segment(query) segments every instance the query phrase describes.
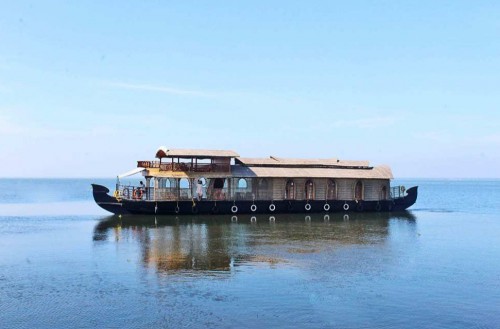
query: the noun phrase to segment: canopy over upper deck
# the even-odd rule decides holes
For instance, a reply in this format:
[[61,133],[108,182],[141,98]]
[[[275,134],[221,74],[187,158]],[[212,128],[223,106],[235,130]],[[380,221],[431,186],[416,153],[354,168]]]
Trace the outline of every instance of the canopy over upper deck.
[[239,154],[233,151],[229,150],[217,150],[195,149],[167,149],[167,147],[161,146],[156,152],[156,158],[194,158],[198,159],[217,158],[234,158],[239,157]]

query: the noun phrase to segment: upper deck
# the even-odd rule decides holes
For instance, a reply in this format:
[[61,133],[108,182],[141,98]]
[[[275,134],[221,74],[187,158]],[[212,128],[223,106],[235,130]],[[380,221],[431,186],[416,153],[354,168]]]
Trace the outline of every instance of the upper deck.
[[236,152],[228,150],[185,149],[168,149],[165,147],[160,147],[155,154],[159,161],[138,161],[137,167],[157,169],[161,172],[179,172],[202,173],[231,173],[231,163],[233,159],[240,156]]
[[236,152],[227,150],[181,149],[168,149],[162,146],[156,153],[157,161],[137,161],[137,167],[146,169],[145,175],[153,177],[194,178],[204,177],[209,178],[221,177],[260,178],[281,178],[285,177],[292,178],[337,178],[372,179],[392,179],[392,172],[388,166],[370,166],[368,161],[341,160],[336,158],[320,159],[304,159],[282,158],[271,156],[267,158],[241,158]]

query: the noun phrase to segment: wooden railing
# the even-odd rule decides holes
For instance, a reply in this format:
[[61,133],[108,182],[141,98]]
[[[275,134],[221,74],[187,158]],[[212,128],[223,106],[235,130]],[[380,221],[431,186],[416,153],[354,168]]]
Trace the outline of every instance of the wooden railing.
[[150,168],[159,168],[160,164],[159,161],[137,161],[137,167]]
[[152,168],[159,168],[160,171],[165,171],[188,172],[230,172],[230,164],[211,164],[203,163],[201,164],[181,162],[179,163],[176,162],[172,163],[159,163],[159,161],[137,161],[137,167]]
[[405,197],[407,194],[406,195],[406,190],[404,186],[393,186],[395,187],[391,187],[390,193],[392,199],[396,199]]

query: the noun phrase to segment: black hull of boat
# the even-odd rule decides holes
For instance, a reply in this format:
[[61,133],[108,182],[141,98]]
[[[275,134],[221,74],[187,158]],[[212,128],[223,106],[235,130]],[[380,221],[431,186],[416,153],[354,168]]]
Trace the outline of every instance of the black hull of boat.
[[409,188],[405,197],[390,200],[374,201],[330,200],[307,200],[253,201],[209,201],[205,200],[199,201],[155,201],[118,199],[109,195],[109,189],[101,185],[92,184],[94,201],[102,208],[114,214],[121,215],[176,215],[209,214],[269,214],[296,213],[322,213],[379,212],[404,211],[416,202],[418,191],[418,186]]

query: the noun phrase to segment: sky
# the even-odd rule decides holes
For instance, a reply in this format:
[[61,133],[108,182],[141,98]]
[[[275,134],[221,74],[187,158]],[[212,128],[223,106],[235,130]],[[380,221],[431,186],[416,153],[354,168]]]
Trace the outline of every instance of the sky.
[[339,158],[349,160],[369,160],[371,165],[390,165],[395,178],[500,178],[500,1],[186,1],[49,1],[0,1],[0,177],[112,177],[136,167],[137,160],[153,160],[157,147],[180,148],[229,149],[247,157]]

